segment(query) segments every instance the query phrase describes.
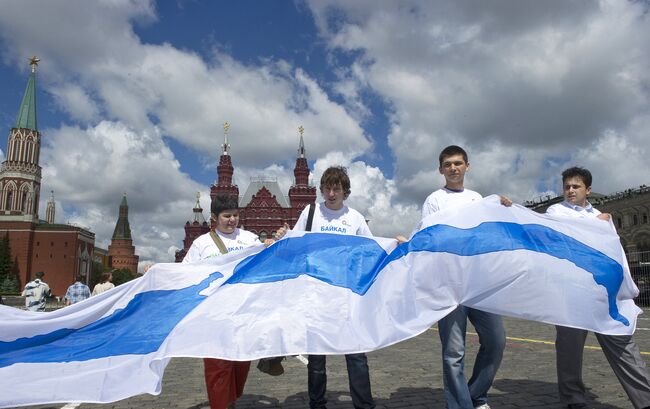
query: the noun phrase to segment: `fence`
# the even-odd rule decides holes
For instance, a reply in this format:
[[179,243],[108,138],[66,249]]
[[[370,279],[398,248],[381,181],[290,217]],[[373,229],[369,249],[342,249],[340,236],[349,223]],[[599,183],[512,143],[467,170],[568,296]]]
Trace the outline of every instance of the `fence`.
[[644,307],[650,307],[650,251],[643,252],[634,252],[628,253],[628,261],[632,277],[639,289],[639,295],[635,300],[638,305]]

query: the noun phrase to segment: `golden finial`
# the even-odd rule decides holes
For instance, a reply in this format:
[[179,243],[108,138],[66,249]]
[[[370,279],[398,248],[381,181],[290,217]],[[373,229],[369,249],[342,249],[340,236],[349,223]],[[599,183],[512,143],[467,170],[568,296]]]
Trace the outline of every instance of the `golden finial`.
[[298,129],[301,137],[303,136],[304,130],[303,126],[301,124]]
[[31,67],[32,73],[34,73],[36,69],[36,67],[41,60],[34,55],[30,58],[29,59]]
[[230,128],[230,124],[227,122],[226,122],[223,124],[224,134],[228,134]]

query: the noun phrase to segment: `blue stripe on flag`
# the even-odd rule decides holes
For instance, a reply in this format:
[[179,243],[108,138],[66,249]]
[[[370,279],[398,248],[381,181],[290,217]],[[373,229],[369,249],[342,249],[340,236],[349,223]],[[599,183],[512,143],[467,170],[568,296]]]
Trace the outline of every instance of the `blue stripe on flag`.
[[[610,316],[628,326],[630,322],[617,311],[616,296],[623,279],[623,267],[614,260],[600,252],[566,235],[542,225],[499,222],[487,222],[467,230],[445,225],[435,225],[417,232],[412,239],[388,254],[373,240],[365,237],[315,233],[283,240],[255,255],[248,257],[238,264],[227,284],[243,283],[250,284],[280,281],[308,275],[331,285],[347,288],[360,295],[365,294],[383,267],[411,252],[423,251],[448,253],[466,256],[521,249],[538,252],[569,261],[593,275],[596,283],[605,287],[608,294]],[[20,362],[60,362],[81,361],[125,354],[144,354],[156,351],[178,322],[206,297],[198,294],[223,275],[216,272],[197,285],[177,290],[157,290],[144,292],[135,296],[125,308],[80,329],[60,329],[47,334],[0,343],[0,368]]]
[[463,229],[445,225],[434,225],[417,232],[410,241],[401,245],[388,256],[380,269],[385,265],[411,252],[423,251],[448,253],[463,256],[470,256],[502,251],[527,250],[547,254],[556,258],[568,260],[580,268],[592,274],[595,282],[605,288],[607,292],[610,317],[628,326],[630,321],[619,313],[615,300],[624,278],[624,269],[617,261],[569,236],[543,225],[533,224],[521,224],[505,222],[485,222],[473,228]]
[[157,350],[168,335],[178,323],[205,298],[199,292],[224,275],[215,272],[198,284],[178,290],[161,290],[144,292],[136,295],[125,308],[117,310],[110,315],[79,329],[62,329],[29,338],[22,338],[9,342],[0,342],[0,368],[16,363],[57,362],[82,361],[111,356],[131,354],[147,354]]

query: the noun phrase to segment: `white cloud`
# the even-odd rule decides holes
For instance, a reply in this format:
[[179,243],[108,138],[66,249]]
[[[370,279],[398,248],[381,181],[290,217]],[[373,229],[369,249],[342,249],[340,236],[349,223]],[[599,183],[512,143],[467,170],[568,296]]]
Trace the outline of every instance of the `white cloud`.
[[[628,133],[631,125],[650,110],[648,101],[650,53],[646,39],[650,37],[649,15],[646,3],[614,0],[595,2],[567,2],[548,7],[539,2],[479,3],[468,1],[444,2],[351,2],[334,0],[309,2],[322,35],[334,52],[357,53],[367,72],[358,86],[366,86],[390,103],[389,117],[392,129],[388,139],[396,159],[396,185],[401,196],[418,203],[429,189],[422,186],[435,169],[438,152],[448,144],[462,144],[481,167],[480,174],[470,174],[468,180],[485,192],[509,192],[520,200],[547,190],[550,177],[586,155],[599,158],[591,164],[597,174],[608,174],[610,159],[598,153],[611,130],[628,146],[648,148],[647,138],[642,141]],[[650,172],[648,161],[625,171],[618,182],[638,180]],[[547,169],[547,163],[557,163],[557,168]]]

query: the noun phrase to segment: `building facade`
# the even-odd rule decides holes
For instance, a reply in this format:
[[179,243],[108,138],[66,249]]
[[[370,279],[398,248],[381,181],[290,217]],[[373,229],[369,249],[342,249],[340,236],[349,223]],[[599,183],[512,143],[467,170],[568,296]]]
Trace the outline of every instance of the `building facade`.
[[[224,124],[224,141],[217,171],[217,180],[211,187],[210,192],[211,200],[218,195],[228,195],[237,198],[240,212],[240,227],[259,235],[261,240],[271,237],[286,223],[293,228],[300,214],[305,207],[316,200],[316,187],[309,183],[310,170],[308,165],[304,143],[303,128],[299,128],[300,137],[297,157],[294,169],[294,183],[290,188],[286,197],[282,192],[276,178],[263,177],[252,178],[244,194],[239,197],[239,188],[231,182],[234,172],[228,139],[229,125]],[[183,241],[183,248],[176,253],[176,261],[180,263],[196,237],[207,232],[216,226],[210,226],[205,222],[197,197],[197,203],[193,211],[192,219],[187,221],[185,225],[185,237]]]

